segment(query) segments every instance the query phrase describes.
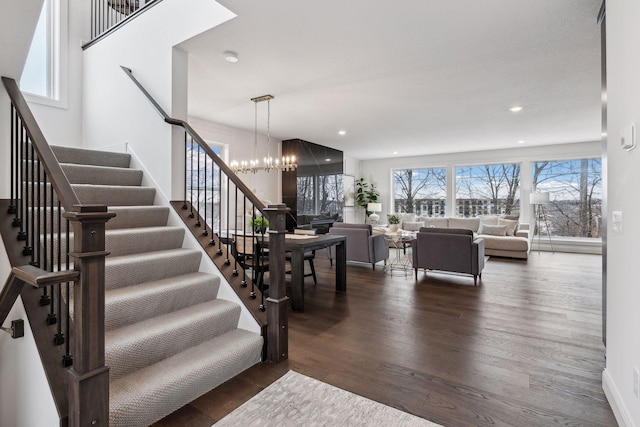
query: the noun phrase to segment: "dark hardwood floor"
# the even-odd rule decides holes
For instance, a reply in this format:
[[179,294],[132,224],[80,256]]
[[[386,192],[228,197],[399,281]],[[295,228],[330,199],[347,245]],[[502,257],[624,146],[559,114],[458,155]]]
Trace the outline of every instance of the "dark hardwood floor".
[[316,258],[318,285],[307,279],[304,313],[290,313],[290,357],[286,363],[257,365],[159,422],[155,426],[210,426],[291,369],[322,381],[446,426],[617,426],[601,386],[601,376],[604,365],[604,349],[601,340],[601,258],[595,255],[532,252],[528,261],[492,258],[487,262],[479,286],[474,287],[472,277],[420,272],[416,283],[412,274],[390,276],[368,265],[348,264],[347,294],[335,294],[334,276],[325,253],[319,252]]

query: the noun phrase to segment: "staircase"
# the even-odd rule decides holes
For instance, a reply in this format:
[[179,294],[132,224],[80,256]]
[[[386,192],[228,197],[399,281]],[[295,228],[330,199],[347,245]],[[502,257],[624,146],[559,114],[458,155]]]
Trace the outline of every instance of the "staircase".
[[63,147],[51,147],[82,204],[106,204],[117,216],[107,223],[106,250],[110,252],[105,265],[106,293],[105,297],[106,365],[110,367],[109,422],[111,426],[147,426],[169,414],[260,361],[264,339],[258,334],[238,328],[241,307],[233,302],[216,298],[221,281],[218,276],[200,272],[201,252],[183,247],[184,229],[167,225],[169,207],[154,205],[155,189],[141,186],[143,172],[129,168],[130,155]]

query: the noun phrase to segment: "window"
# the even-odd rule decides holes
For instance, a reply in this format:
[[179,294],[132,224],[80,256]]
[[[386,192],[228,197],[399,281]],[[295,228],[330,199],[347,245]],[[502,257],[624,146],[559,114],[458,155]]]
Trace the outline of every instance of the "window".
[[30,95],[29,100],[42,103],[65,107],[66,97],[65,80],[62,76],[66,73],[67,41],[67,0],[44,0],[43,6],[20,80],[20,87],[22,91]]
[[[197,143],[191,142],[187,145],[186,162],[187,194],[186,196],[188,201],[192,201],[194,207],[205,220],[210,227],[216,228],[220,227],[220,220],[219,215],[221,203],[220,197],[221,193],[221,184],[219,172],[219,167],[215,166],[212,160]],[[218,156],[222,157],[223,147],[210,143],[209,146]]]
[[458,216],[465,217],[472,217],[484,215],[494,215],[498,214],[519,216],[519,198],[520,164],[514,163],[501,164],[455,167],[456,179],[456,211]]
[[438,216],[445,216],[446,192],[446,168],[422,168],[418,169],[410,169],[394,170],[393,175],[394,201],[394,211],[397,212],[415,213],[416,215],[433,217]]
[[545,216],[550,236],[558,236],[588,238],[601,238],[602,190],[601,159],[578,159],[574,160],[534,162],[532,167],[533,185],[534,191],[547,192],[551,195],[549,204],[543,206]]
[[319,174],[319,175],[297,176],[297,215],[323,213],[333,215],[337,214],[342,215],[344,200],[344,192],[342,174]]

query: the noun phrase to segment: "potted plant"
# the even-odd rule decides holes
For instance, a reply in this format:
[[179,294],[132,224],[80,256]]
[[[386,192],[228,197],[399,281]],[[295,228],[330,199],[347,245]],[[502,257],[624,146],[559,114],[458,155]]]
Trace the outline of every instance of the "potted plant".
[[355,196],[357,205],[365,208],[365,223],[367,218],[368,218],[371,212],[367,211],[366,208],[369,203],[373,203],[377,202],[380,195],[374,184],[370,184],[365,181],[364,178],[360,178],[360,179],[356,181],[356,189]]
[[254,231],[257,233],[265,233],[269,225],[269,223],[268,219],[263,216],[255,216],[257,217],[251,219],[249,223],[249,225],[253,227]]
[[395,214],[388,214],[387,217],[388,222],[389,226],[389,230],[392,232],[397,232],[399,226],[400,220],[400,215],[393,213]]

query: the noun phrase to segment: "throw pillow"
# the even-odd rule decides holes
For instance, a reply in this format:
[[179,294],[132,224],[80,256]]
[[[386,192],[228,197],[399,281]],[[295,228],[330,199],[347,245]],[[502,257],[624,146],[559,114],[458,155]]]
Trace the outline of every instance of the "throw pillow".
[[406,222],[415,222],[415,213],[406,213],[401,215],[401,224],[403,224]]
[[498,225],[497,223],[498,217],[496,216],[484,216],[480,217],[480,224],[493,225]]
[[505,225],[495,225],[480,224],[479,231],[478,229],[478,234],[490,235],[499,236],[505,236],[506,234],[507,226]]
[[506,231],[506,235],[509,236],[514,236],[516,231],[517,231],[518,221],[516,220],[511,220],[502,218],[498,218],[498,220],[497,225],[501,226],[503,225],[507,227]]

